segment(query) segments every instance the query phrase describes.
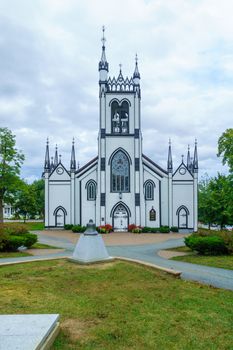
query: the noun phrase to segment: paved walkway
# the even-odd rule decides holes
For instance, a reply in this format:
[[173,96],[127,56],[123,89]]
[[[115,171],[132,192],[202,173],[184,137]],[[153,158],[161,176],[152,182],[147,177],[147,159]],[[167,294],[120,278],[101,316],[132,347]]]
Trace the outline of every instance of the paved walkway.
[[[167,235],[147,234],[146,244],[142,244],[143,241],[137,244],[127,244],[123,245],[122,241],[127,241],[131,240],[130,235],[136,239],[140,236],[140,240],[142,239],[142,235],[122,234],[119,245],[110,245],[106,243],[108,247],[108,251],[111,256],[125,257],[151,263],[163,267],[180,271],[182,272],[181,279],[197,281],[217,287],[233,290],[233,271],[217,268],[165,259],[158,255],[158,251],[165,249],[176,247],[184,245],[184,236],[171,234]],[[62,235],[58,232],[56,236],[52,234],[47,232],[39,232],[39,241],[45,244],[49,244],[57,247],[67,249],[63,252],[55,254],[49,254],[45,256],[14,258],[9,258],[1,259],[0,263],[5,263],[21,261],[25,261],[42,260],[46,258],[59,258],[69,256],[71,256],[75,245],[74,241],[77,241],[79,235],[71,234],[74,242],[71,242],[70,237]],[[148,239],[155,241],[148,244],[147,241]],[[111,235],[104,235],[104,240]],[[112,238],[113,242],[116,238]],[[111,236],[114,237],[115,233]]]

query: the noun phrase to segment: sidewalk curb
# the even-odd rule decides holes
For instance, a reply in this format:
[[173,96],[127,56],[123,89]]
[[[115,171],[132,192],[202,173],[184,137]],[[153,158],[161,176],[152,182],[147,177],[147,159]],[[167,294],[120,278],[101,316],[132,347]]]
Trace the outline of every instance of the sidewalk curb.
[[117,260],[121,261],[125,261],[132,262],[137,264],[154,268],[162,271],[172,275],[176,277],[180,277],[182,273],[183,272],[179,271],[163,267],[160,266],[155,264],[146,262],[141,260],[134,259],[122,257],[113,257]]

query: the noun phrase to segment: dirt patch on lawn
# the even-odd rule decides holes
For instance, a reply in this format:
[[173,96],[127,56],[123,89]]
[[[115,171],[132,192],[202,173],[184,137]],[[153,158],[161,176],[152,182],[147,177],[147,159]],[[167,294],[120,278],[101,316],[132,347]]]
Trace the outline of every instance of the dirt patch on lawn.
[[174,257],[181,256],[190,255],[190,253],[184,252],[173,251],[171,250],[172,251],[166,250],[160,250],[158,253],[159,256],[166,259],[170,259]]
[[72,342],[74,342],[78,340],[82,337],[87,334],[88,330],[89,330],[93,327],[99,322],[95,321],[86,320],[88,321],[82,321],[78,319],[72,318],[68,318],[70,319],[67,319],[61,323],[61,330],[69,337]]
[[34,256],[39,256],[43,255],[56,254],[64,251],[64,249],[28,249],[24,251]]

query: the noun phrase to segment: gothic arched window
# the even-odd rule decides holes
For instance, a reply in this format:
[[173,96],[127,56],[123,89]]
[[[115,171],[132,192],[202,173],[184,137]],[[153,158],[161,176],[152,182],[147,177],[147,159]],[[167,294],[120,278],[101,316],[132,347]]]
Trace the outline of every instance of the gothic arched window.
[[153,181],[149,180],[147,181],[146,181],[144,185],[145,195],[145,200],[153,200],[154,198],[154,189],[155,185]]
[[93,180],[89,180],[91,181],[88,181],[86,185],[87,193],[87,200],[94,201],[92,200],[96,200],[96,182]]
[[128,102],[124,101],[121,105],[116,101],[114,101],[111,105],[111,111],[112,129],[112,133],[122,134],[126,134],[129,133],[129,106]]
[[129,165],[129,161],[128,156],[122,151],[120,150],[116,152],[112,158],[111,163],[111,191],[114,192],[129,192],[130,188],[129,179],[130,172]]

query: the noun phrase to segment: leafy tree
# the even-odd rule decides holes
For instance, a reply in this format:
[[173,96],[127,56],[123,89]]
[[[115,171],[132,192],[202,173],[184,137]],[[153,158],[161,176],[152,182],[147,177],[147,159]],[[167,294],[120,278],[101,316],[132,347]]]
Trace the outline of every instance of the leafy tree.
[[38,180],[35,180],[31,185],[34,189],[36,205],[36,209],[37,213],[40,217],[43,217],[44,215],[44,180],[42,179]]
[[228,164],[230,172],[233,173],[233,129],[231,128],[229,128],[221,135],[218,141],[218,153],[217,155],[218,157],[223,156],[222,161],[223,165]]
[[198,199],[199,197],[198,204],[198,219],[202,222],[208,224],[210,229],[211,222],[212,224],[215,220],[215,214],[213,210],[213,206],[211,194],[210,190],[209,185],[211,179],[209,178],[207,174],[205,174],[205,175],[199,183],[199,194]]
[[16,147],[15,135],[13,135],[11,131],[7,128],[0,128],[0,222],[3,222],[3,203],[6,202],[11,203],[12,201],[13,195],[19,187],[21,183],[19,176],[20,172],[21,165],[24,159],[24,155]]
[[24,217],[23,218],[25,223],[27,217],[34,217],[37,213],[36,196],[36,192],[34,186],[31,185],[24,182],[20,189],[15,196],[15,202],[14,206],[16,213]]

